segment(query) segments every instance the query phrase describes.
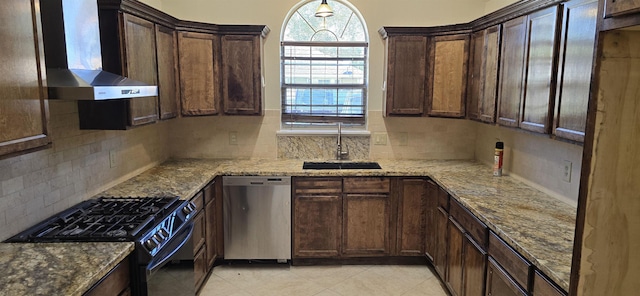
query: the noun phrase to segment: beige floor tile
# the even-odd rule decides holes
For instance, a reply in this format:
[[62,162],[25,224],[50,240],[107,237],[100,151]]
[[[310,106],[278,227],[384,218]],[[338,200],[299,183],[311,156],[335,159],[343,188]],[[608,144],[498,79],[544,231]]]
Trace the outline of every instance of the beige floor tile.
[[379,295],[384,296],[446,296],[438,278],[434,276],[430,269],[425,266],[384,266],[370,265],[318,266],[256,265],[250,266],[230,265],[216,266],[200,294],[202,296],[329,296],[358,296],[362,295],[373,296]]
[[340,283],[353,276],[365,271],[368,267],[353,265],[332,265],[328,266],[295,266],[291,268],[291,272],[308,279],[326,288],[332,287]]

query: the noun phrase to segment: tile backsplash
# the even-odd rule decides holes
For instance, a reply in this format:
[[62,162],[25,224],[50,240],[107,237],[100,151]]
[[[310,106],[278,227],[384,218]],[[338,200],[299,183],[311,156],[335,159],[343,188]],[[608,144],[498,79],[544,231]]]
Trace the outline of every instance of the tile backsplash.
[[[53,142],[52,148],[0,160],[0,240],[3,240],[46,218],[75,204],[89,198],[103,190],[169,158],[168,139],[168,121],[136,128],[126,131],[80,131],[78,122],[77,103],[69,101],[50,101],[50,132]],[[113,168],[110,159],[110,154],[115,158]]]

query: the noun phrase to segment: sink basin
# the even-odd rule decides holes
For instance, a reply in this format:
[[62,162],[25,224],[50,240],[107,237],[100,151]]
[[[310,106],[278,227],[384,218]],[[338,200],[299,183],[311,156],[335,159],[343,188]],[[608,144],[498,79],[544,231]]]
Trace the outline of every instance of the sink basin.
[[303,162],[303,169],[325,170],[336,169],[381,169],[380,165],[376,162]]

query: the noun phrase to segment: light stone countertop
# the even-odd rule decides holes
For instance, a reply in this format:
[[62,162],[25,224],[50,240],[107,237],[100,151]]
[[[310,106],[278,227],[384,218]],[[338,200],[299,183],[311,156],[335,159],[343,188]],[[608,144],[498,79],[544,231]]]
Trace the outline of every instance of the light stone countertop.
[[35,295],[45,295],[50,296],[59,295],[69,296],[82,295],[132,252],[134,248],[134,242],[123,242],[115,243],[97,242],[91,243],[0,243],[0,295],[12,296]]
[[154,196],[171,195],[189,199],[208,184],[217,175],[341,176],[428,176],[443,187],[457,200],[546,275],[568,292],[570,275],[576,212],[575,208],[508,176],[493,177],[491,168],[478,162],[466,160],[379,160],[382,170],[302,170],[302,160],[267,160],[263,159],[245,160],[178,159],[168,161],[118,185],[100,194],[99,196]]

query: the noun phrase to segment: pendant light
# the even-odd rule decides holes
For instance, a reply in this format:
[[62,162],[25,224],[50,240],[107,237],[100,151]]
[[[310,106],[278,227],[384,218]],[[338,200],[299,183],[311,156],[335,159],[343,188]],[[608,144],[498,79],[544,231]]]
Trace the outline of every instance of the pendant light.
[[321,4],[320,5],[316,11],[315,14],[316,17],[329,17],[333,16],[334,13],[330,6],[327,4],[327,0],[322,0]]

